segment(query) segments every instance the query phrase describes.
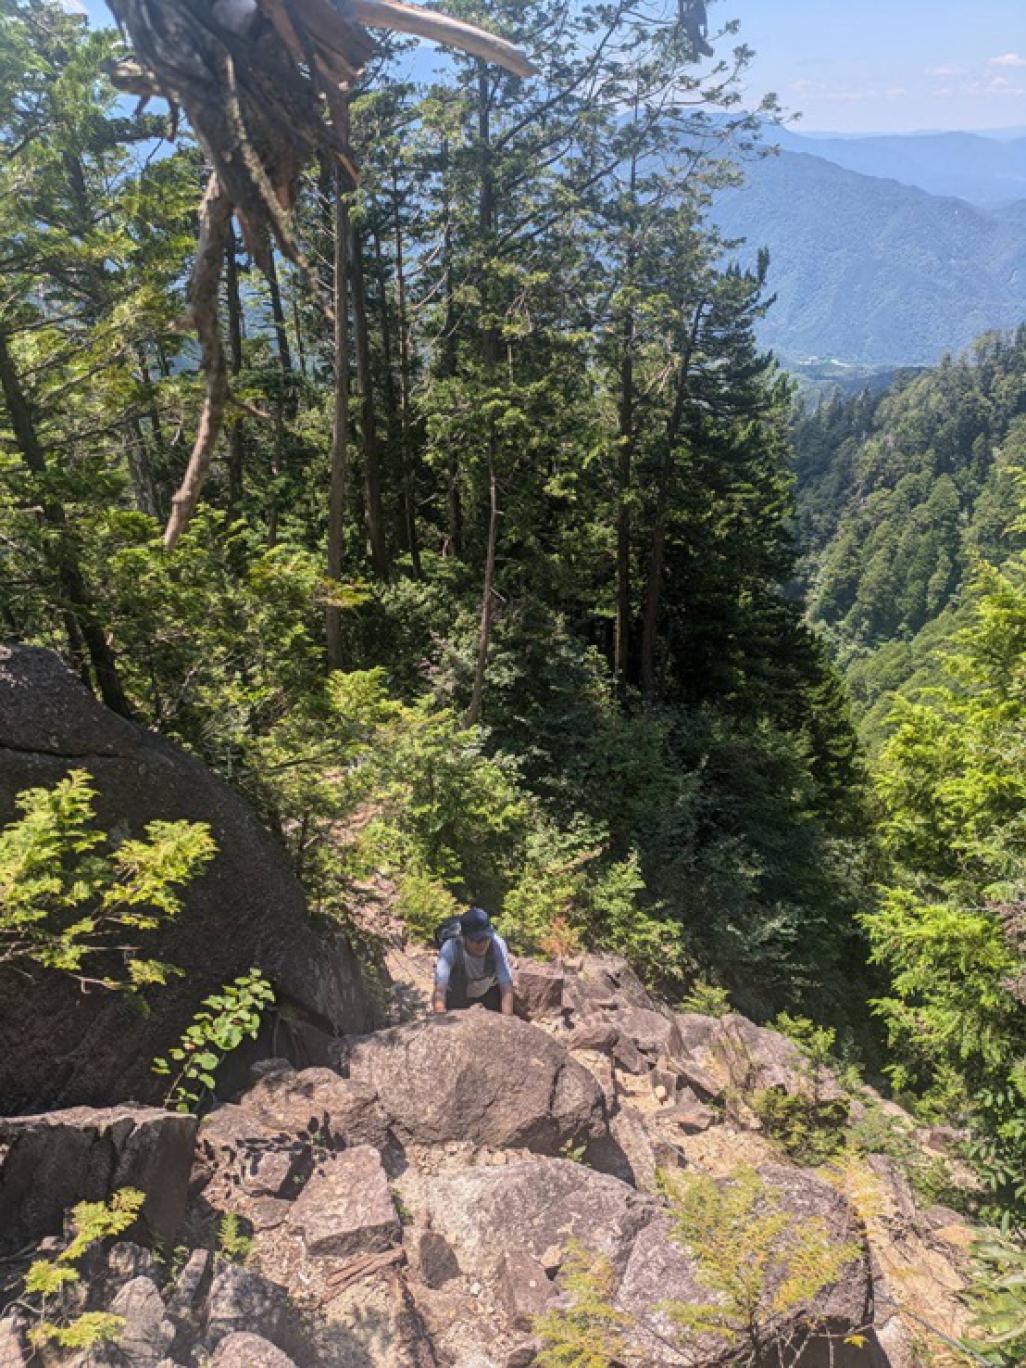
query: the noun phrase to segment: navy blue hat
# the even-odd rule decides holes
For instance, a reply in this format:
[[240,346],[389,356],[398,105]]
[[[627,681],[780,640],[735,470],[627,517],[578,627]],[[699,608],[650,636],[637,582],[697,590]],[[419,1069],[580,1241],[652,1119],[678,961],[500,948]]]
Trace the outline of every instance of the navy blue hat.
[[479,939],[492,934],[492,930],[488,913],[483,909],[476,907],[471,907],[461,918],[461,931],[463,935],[473,939]]

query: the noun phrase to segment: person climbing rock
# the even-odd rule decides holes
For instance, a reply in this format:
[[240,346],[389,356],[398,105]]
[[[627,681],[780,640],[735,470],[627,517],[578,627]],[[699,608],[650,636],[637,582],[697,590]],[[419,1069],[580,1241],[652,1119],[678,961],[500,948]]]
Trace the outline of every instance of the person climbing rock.
[[435,935],[439,950],[434,979],[433,1011],[438,1014],[453,1010],[464,1010],[476,1004],[505,1015],[513,1015],[513,980],[506,943],[492,926],[487,911],[472,906],[461,918],[453,918],[441,925]]

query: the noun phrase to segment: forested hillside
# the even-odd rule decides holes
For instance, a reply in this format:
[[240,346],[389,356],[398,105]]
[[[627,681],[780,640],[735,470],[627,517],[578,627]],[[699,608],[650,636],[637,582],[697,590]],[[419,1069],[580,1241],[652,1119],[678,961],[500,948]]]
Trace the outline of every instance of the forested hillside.
[[935,652],[964,618],[966,589],[982,563],[999,565],[1023,543],[1017,525],[1022,494],[1016,476],[1026,454],[1026,329],[1011,336],[987,336],[966,356],[898,381],[886,394],[869,393],[808,409],[798,421],[795,434],[800,533],[811,620],[821,625],[847,681],[867,739],[878,743],[890,704],[888,693],[912,679],[931,681]]
[[728,190],[716,198],[715,220],[727,236],[747,239],[749,260],[761,246],[769,249],[772,264],[768,283],[778,301],[760,329],[760,342],[775,349],[785,361],[832,360],[876,366],[933,365],[948,351],[959,351],[988,329],[1017,327],[1026,309],[1026,234],[1018,202],[989,209],[933,194],[895,180],[861,174],[815,154],[816,142],[809,141],[804,152],[788,150],[746,166],[745,188]]

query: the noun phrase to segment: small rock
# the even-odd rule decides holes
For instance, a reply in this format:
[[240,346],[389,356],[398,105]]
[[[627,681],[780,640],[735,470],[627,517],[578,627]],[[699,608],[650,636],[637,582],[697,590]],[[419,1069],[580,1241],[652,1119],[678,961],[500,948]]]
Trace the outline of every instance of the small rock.
[[615,1046],[619,1038],[619,1033],[616,1027],[603,1018],[591,1018],[583,1021],[576,1027],[567,1043],[569,1050],[609,1050]]
[[421,1233],[415,1244],[416,1261],[421,1279],[429,1288],[436,1289],[459,1275],[460,1269],[453,1250],[443,1236],[436,1232],[428,1230]]
[[160,1277],[154,1257],[149,1249],[129,1241],[120,1241],[111,1247],[107,1255],[107,1277],[110,1282],[119,1286],[137,1277],[146,1277],[159,1285]]
[[687,1134],[699,1134],[709,1129],[717,1121],[716,1113],[698,1101],[682,1102],[660,1114],[660,1120],[675,1124]]
[[497,1298],[516,1329],[527,1331],[531,1329],[534,1318],[543,1313],[556,1291],[540,1262],[523,1249],[512,1249],[504,1252],[498,1268]]
[[384,1251],[401,1241],[401,1227],[378,1152],[369,1146],[358,1146],[329,1157],[323,1168],[311,1178],[294,1206],[289,1220],[301,1230],[306,1250],[313,1256],[343,1257],[351,1254]]
[[14,1318],[8,1315],[0,1321],[0,1368],[21,1368],[28,1363],[28,1358],[22,1349]]
[[558,1014],[562,1006],[563,992],[565,976],[562,968],[556,965],[531,962],[518,966],[516,977],[515,1008],[518,1015],[529,1020],[533,1020]]
[[126,1283],[115,1297],[110,1307],[111,1313],[126,1318],[118,1339],[118,1349],[135,1368],[154,1368],[165,1357],[175,1339],[175,1327],[167,1315],[159,1292],[153,1281],[147,1276],[139,1276]]
[[680,1074],[676,1068],[665,1061],[660,1061],[650,1073],[649,1078],[654,1092],[659,1086],[663,1088],[667,1097],[674,1098],[682,1086],[682,1080]]
[[721,1101],[726,1093],[724,1087],[711,1073],[690,1061],[684,1061],[679,1067],[681,1075],[686,1083],[702,1101]]
[[653,1090],[655,1098],[658,1102],[663,1103],[668,1099],[668,1092],[666,1087],[661,1084],[657,1084]]
[[211,1368],[296,1368],[295,1361],[266,1339],[248,1332],[230,1334],[220,1341],[211,1359]]
[[195,1174],[208,1180],[219,1173],[236,1189],[249,1196],[278,1198],[295,1196],[310,1170],[312,1159],[307,1138],[285,1133],[254,1115],[249,1109],[235,1105],[223,1105],[211,1112],[201,1124],[197,1138]]
[[212,1350],[223,1339],[238,1332],[251,1332],[276,1342],[281,1337],[286,1320],[287,1298],[284,1289],[255,1272],[229,1262],[222,1262],[215,1273],[209,1296],[206,1330],[204,1338],[207,1348]]
[[211,1267],[212,1257],[210,1251],[203,1249],[197,1249],[192,1252],[178,1275],[168,1302],[168,1312],[174,1319],[187,1320],[197,1312],[201,1302],[204,1285]]
[[475,1281],[476,1282],[471,1283],[469,1289],[470,1295],[474,1296],[475,1298],[481,1296],[482,1287],[480,1283]]
[[613,1058],[617,1065],[629,1073],[639,1075],[646,1073],[651,1066],[650,1062],[639,1049],[632,1039],[620,1034],[613,1048]]

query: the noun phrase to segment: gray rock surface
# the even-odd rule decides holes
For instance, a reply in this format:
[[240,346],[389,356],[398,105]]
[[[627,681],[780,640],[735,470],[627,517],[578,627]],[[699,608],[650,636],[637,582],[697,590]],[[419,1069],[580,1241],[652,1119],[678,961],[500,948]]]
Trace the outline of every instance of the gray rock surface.
[[524,962],[517,965],[516,978],[515,1008],[518,1015],[528,1020],[558,1015],[562,1006],[565,975],[561,965],[533,962]]
[[562,1046],[537,1028],[519,1020],[474,1008],[383,1031],[355,1043],[350,1060],[350,1078],[372,1087],[399,1138],[427,1144],[456,1140],[495,1147],[519,1147],[555,1155],[564,1145],[596,1137],[607,1129],[602,1092],[592,1075],[570,1057]]
[[418,1235],[415,1242],[415,1267],[420,1277],[427,1287],[437,1289],[459,1276],[460,1270],[456,1257],[451,1247],[442,1235],[432,1230],[425,1230]]
[[557,1293],[541,1264],[523,1249],[513,1248],[502,1254],[497,1271],[497,1299],[514,1328],[530,1332],[535,1317],[543,1314]]
[[369,1144],[381,1149],[388,1141],[387,1120],[374,1089],[326,1068],[314,1068],[296,1071],[284,1061],[279,1061],[280,1067],[269,1069],[239,1098],[239,1105],[272,1130],[316,1142],[320,1147],[341,1148],[346,1145]]
[[289,1311],[286,1290],[259,1274],[230,1262],[222,1262],[215,1273],[210,1290],[204,1340],[208,1350],[213,1350],[226,1337],[242,1332],[255,1334],[281,1347],[280,1341],[289,1335]]
[[140,1219],[129,1233],[157,1243],[173,1244],[184,1216],[196,1121],[192,1116],[145,1107],[124,1106],[106,1109],[76,1108],[33,1116],[0,1119],[0,1249],[15,1249],[43,1236],[62,1233],[65,1211],[80,1200],[107,1200],[115,1190],[134,1186],[147,1195]]
[[11,968],[0,969],[0,1112],[11,1114],[79,1104],[99,1106],[130,1097],[148,1102],[161,1098],[163,1086],[148,1064],[177,1040],[203,997],[256,963],[274,981],[284,1004],[329,1032],[369,1030],[379,1022],[351,948],[341,934],[314,929],[302,893],[279,846],[237,794],[185,751],[104,709],[51,651],[0,645],[0,827],[15,817],[15,796],[27,787],[52,785],[74,768],[87,769],[97,790],[97,822],[115,839],[141,835],[146,823],[156,818],[204,821],[211,827],[219,852],[202,876],[188,887],[180,916],[146,939],[147,952],[186,971],[148,998],[153,1011],[144,1018],[120,994],[98,991],[83,994],[74,981],[54,971],[32,968],[30,985]]
[[28,1363],[28,1356],[22,1348],[20,1337],[17,1332],[15,1320],[11,1315],[0,1319],[0,1368],[24,1368]]
[[111,1304],[111,1312],[125,1318],[125,1324],[118,1338],[117,1351],[126,1357],[134,1368],[156,1368],[174,1342],[176,1328],[168,1317],[158,1289],[150,1278],[141,1275],[126,1283],[117,1294]]
[[379,1154],[369,1146],[358,1146],[326,1158],[294,1204],[289,1220],[301,1231],[306,1251],[313,1256],[345,1257],[353,1254],[382,1252],[399,1243],[401,1228]]
[[241,1332],[229,1335],[220,1341],[211,1359],[211,1368],[297,1368],[295,1361],[267,1340],[252,1333]]
[[494,1278],[504,1253],[513,1246],[522,1249],[550,1273],[562,1266],[567,1240],[574,1238],[623,1265],[635,1234],[652,1215],[652,1204],[619,1180],[563,1158],[529,1159],[499,1167],[481,1166],[460,1172],[439,1174],[424,1185],[423,1199],[429,1226],[443,1235],[454,1251],[464,1277]]

